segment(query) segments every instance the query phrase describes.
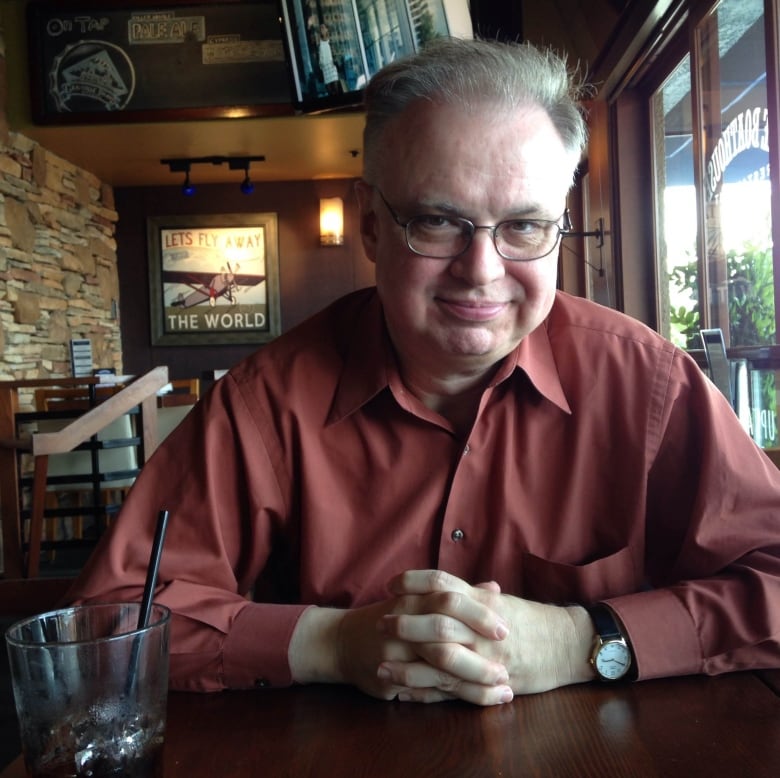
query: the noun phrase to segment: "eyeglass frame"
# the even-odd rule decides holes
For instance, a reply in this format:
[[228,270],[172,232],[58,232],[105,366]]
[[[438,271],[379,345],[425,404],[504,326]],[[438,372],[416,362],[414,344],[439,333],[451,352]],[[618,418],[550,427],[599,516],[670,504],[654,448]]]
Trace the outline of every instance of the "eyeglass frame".
[[[509,219],[501,221],[494,225],[477,225],[468,218],[461,216],[449,216],[445,217],[468,227],[471,232],[466,232],[468,239],[464,247],[456,254],[444,256],[433,256],[417,250],[411,245],[409,237],[408,226],[416,219],[434,214],[419,213],[412,216],[405,222],[390,204],[381,190],[376,185],[371,186],[378,194],[393,219],[404,231],[405,242],[409,250],[417,255],[432,259],[454,259],[465,253],[471,246],[477,229],[488,229],[495,250],[503,259],[513,262],[526,262],[535,261],[550,255],[559,244],[561,239],[571,233],[572,228],[568,207],[557,220],[541,219],[526,219],[530,221],[557,226],[558,231],[555,240],[549,250],[537,257],[520,258],[507,256],[499,249],[496,239],[497,232],[503,225],[518,221],[523,221],[523,219]],[[563,227],[558,223],[563,219]]]

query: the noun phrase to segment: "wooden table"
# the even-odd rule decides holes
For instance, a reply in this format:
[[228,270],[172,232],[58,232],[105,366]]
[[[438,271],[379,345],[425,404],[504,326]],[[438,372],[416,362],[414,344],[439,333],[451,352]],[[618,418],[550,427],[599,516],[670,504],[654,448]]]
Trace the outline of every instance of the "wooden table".
[[[766,683],[751,673],[716,678],[681,678],[615,686],[590,684],[517,699],[509,705],[483,709],[463,703],[415,704],[377,701],[346,687],[316,687],[203,695],[178,693],[170,694],[164,778],[298,777],[465,778],[528,776],[576,777],[649,776],[664,778],[707,776],[780,776],[780,696]],[[0,778],[22,778],[24,771],[20,758],[0,774]]]

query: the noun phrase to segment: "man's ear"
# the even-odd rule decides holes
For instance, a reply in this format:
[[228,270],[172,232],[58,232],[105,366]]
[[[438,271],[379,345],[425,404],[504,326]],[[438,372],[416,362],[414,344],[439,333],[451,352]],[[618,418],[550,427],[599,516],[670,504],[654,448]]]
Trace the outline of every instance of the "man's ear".
[[376,257],[376,248],[377,244],[376,225],[377,216],[373,204],[373,186],[360,179],[354,184],[359,208],[359,220],[361,237],[365,254],[370,261],[374,262]]

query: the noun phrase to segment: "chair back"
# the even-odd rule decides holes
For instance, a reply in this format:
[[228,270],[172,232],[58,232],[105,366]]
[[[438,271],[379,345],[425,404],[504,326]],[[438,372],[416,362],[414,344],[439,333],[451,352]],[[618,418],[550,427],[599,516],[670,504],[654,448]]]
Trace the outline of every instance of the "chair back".
[[195,405],[189,404],[188,405],[162,406],[157,408],[158,440],[161,442],[182,422],[185,417],[192,409]]
[[[2,582],[23,581],[38,578],[45,522],[74,516],[76,507],[82,514],[96,517],[102,531],[109,512],[119,507],[104,500],[105,492],[122,493],[157,444],[156,406],[157,394],[168,382],[167,367],[157,367],[140,377],[129,380],[124,388],[99,386],[98,378],[30,379],[0,383],[0,507],[2,538]],[[65,490],[66,486],[91,490],[94,499],[88,504],[82,500],[51,508],[51,497],[61,498],[56,492]],[[29,411],[36,389],[56,389],[56,392],[39,393],[35,405],[49,410]],[[80,404],[78,408],[68,409],[59,404],[51,411],[55,402]],[[50,458],[60,474],[49,474]],[[74,457],[80,460],[89,467],[74,466]],[[133,451],[130,457],[123,457],[122,448]],[[42,422],[58,428],[48,432]],[[134,434],[132,427],[134,417],[139,419]],[[109,395],[96,404],[98,394]],[[32,458],[32,476],[26,464]],[[63,393],[63,389],[75,389],[81,391]],[[93,546],[96,538],[85,537]],[[89,405],[84,409],[85,394]]]
[[[97,442],[102,446],[97,450],[98,464],[98,474],[106,480],[106,486],[112,489],[127,489],[132,485],[139,470],[139,459],[137,450],[139,441],[133,429],[133,420],[130,414],[125,414],[110,423],[96,434]],[[49,455],[47,485],[47,491],[53,492],[68,491],[87,491],[93,488],[93,479],[94,471],[91,450],[76,449],[72,451]],[[72,419],[45,419],[37,422],[38,432],[57,432],[72,421]],[[90,480],[84,481],[72,480],[78,475]],[[128,473],[127,477],[114,477],[121,473]]]

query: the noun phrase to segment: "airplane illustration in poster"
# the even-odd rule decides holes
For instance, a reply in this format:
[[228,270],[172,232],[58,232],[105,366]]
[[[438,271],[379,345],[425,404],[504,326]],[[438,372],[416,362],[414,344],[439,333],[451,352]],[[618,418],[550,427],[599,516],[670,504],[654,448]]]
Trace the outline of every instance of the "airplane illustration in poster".
[[265,231],[262,227],[201,227],[193,229],[161,229],[160,236],[162,259],[161,275],[167,331],[228,331],[263,328],[266,324],[268,311]]
[[264,275],[252,275],[239,273],[240,265],[236,264],[235,268],[231,267],[231,263],[227,262],[225,266],[221,268],[219,273],[208,272],[164,270],[162,275],[164,284],[175,286],[185,286],[192,290],[187,293],[179,291],[170,303],[174,307],[178,306],[186,308],[205,303],[212,307],[216,306],[218,300],[223,296],[229,304],[234,305],[239,302],[238,294],[243,288],[256,286],[266,279]]

